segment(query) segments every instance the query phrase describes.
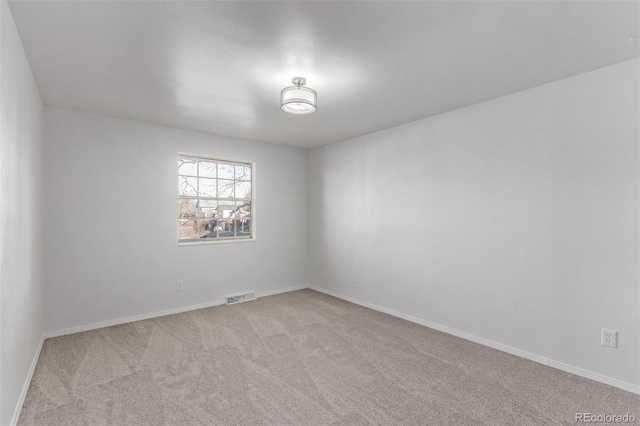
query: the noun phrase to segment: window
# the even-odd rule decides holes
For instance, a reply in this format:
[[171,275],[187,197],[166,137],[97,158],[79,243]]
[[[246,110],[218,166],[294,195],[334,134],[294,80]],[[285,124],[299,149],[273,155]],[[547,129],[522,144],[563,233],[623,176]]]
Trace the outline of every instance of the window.
[[179,155],[178,160],[178,242],[200,242],[226,240],[251,239],[253,234],[252,164],[185,155]]

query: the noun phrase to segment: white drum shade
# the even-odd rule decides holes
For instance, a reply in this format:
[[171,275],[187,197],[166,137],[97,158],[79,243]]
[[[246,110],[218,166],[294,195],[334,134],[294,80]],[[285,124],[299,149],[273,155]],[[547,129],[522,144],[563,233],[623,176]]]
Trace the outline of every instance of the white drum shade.
[[298,85],[284,88],[281,93],[281,110],[287,113],[297,115],[306,115],[314,113],[317,109],[316,105],[317,95],[315,91],[309,88]]

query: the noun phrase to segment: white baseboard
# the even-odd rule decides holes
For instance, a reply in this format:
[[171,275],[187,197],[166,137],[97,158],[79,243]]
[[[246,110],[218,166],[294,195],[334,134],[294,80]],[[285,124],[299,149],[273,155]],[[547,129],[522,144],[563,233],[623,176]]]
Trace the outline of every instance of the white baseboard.
[[297,286],[289,287],[281,289],[274,290],[262,292],[257,293],[256,295],[259,299],[259,297],[263,297],[275,295],[283,293],[305,289],[310,288],[306,285],[302,286]]
[[640,394],[640,386],[629,383],[597,373],[567,364],[525,351],[496,342],[445,326],[383,307],[326,289],[313,286],[309,286],[310,289],[323,293],[381,312],[458,337],[514,355],[557,369],[579,376],[619,388],[636,394]]
[[94,323],[85,325],[62,329],[50,331],[44,333],[45,338],[50,338],[103,328],[118,325],[144,320],[169,315],[176,314],[199,309],[222,305],[225,303],[223,298],[221,299],[200,304],[181,307],[137,315]]
[[[44,338],[50,338],[103,328],[118,325],[144,320],[163,316],[176,314],[216,306],[225,305],[225,299],[220,299],[200,304],[186,306],[132,316],[68,328],[50,331],[44,333]],[[285,288],[256,293],[257,298],[269,296],[292,291],[308,288],[308,286],[295,286]]]
[[45,339],[44,334],[41,338],[35,353],[21,392],[19,396],[10,425],[13,426],[17,425],[21,411],[37,364]]

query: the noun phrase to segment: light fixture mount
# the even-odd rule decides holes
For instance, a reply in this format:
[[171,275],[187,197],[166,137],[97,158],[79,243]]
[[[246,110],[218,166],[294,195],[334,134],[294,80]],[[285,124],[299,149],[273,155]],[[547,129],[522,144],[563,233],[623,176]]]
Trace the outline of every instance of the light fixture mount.
[[311,88],[305,87],[306,79],[302,77],[295,77],[291,80],[294,86],[284,88],[281,92],[281,110],[284,112],[295,115],[308,115],[314,113],[317,109],[316,105],[317,97],[317,93]]
[[302,77],[295,77],[292,79],[292,83],[297,86],[304,86],[306,83],[306,79]]

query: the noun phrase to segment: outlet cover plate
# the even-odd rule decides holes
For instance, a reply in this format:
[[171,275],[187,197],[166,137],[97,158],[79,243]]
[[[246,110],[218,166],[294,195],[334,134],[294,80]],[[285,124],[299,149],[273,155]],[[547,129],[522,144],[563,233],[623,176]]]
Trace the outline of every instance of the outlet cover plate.
[[604,346],[612,347],[613,348],[617,348],[617,331],[610,330],[606,329],[602,329],[601,338],[601,344]]

